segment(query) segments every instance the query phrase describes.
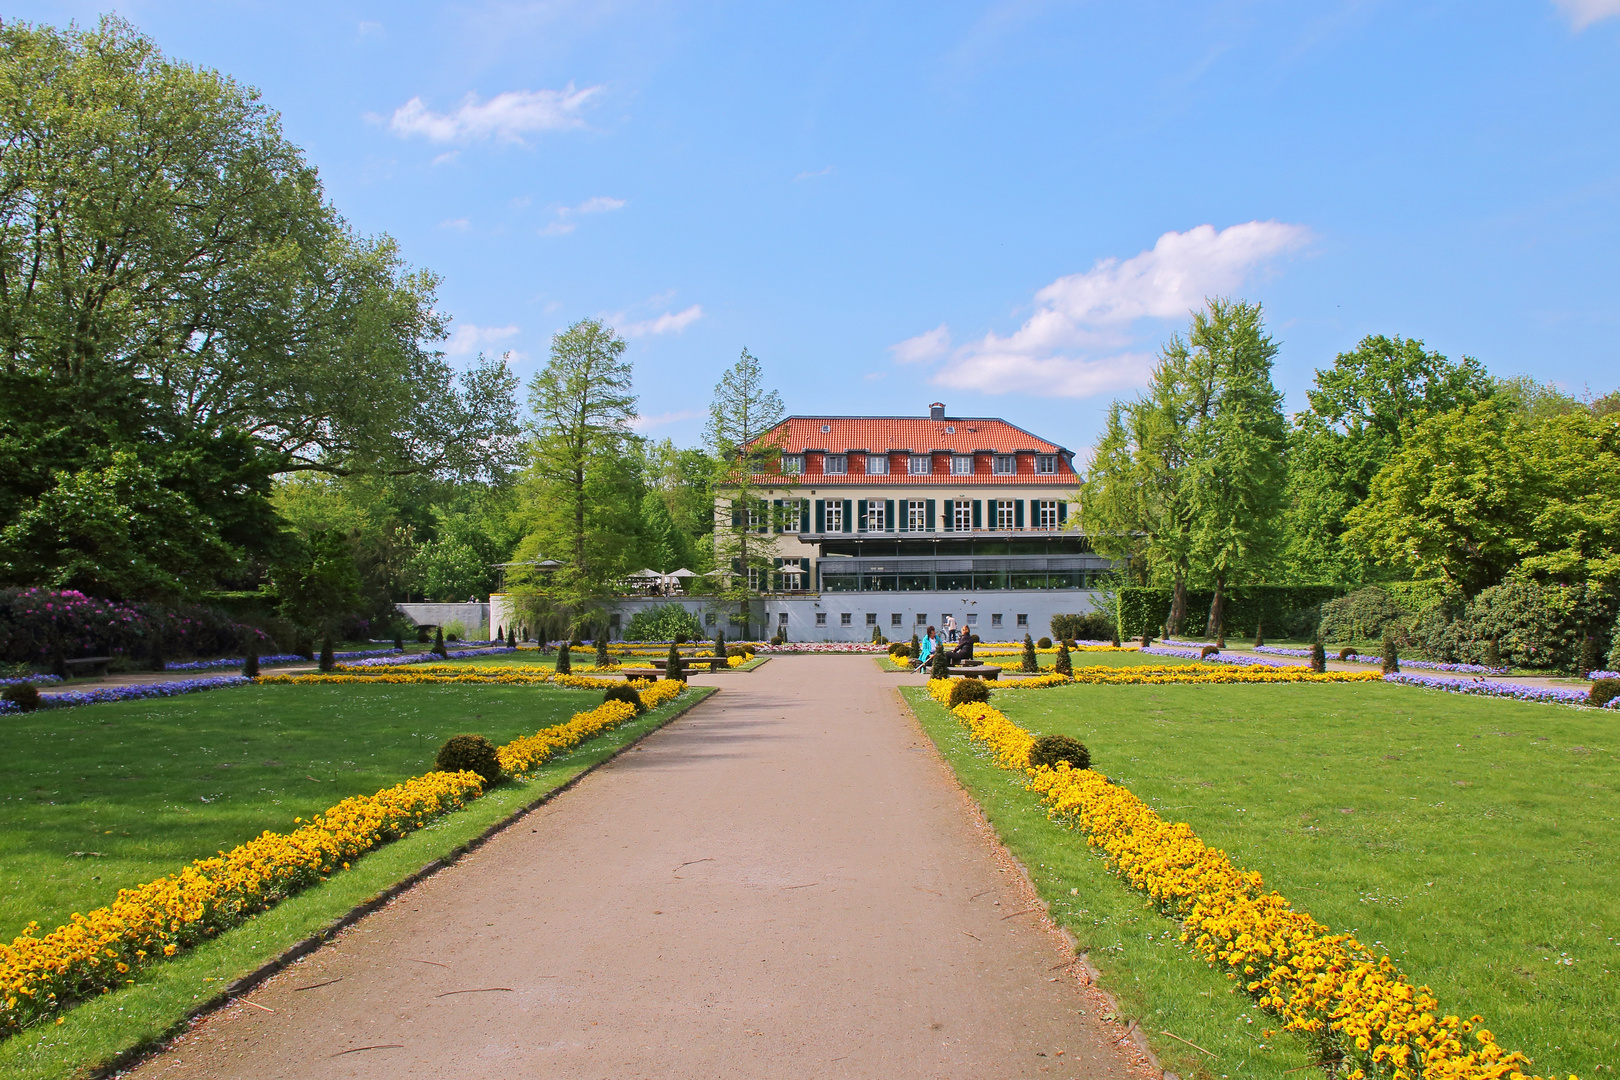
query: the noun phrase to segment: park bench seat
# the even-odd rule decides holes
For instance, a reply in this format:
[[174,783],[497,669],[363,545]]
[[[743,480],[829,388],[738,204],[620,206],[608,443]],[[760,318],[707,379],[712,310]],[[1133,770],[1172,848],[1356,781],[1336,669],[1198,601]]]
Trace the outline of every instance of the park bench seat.
[[963,666],[949,667],[948,670],[951,675],[989,680],[998,680],[1003,669],[992,665],[973,665],[971,666]]
[[87,675],[107,675],[111,657],[102,656],[71,659],[64,661],[65,666],[70,676]]

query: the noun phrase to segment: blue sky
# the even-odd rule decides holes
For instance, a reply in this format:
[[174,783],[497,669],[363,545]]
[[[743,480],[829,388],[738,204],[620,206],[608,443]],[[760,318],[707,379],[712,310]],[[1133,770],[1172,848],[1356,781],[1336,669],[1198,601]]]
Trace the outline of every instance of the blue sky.
[[[359,231],[394,235],[410,261],[442,275],[441,308],[454,318],[451,355],[510,351],[525,378],[542,363],[551,333],[582,316],[605,316],[628,336],[647,433],[696,444],[714,382],[745,345],[758,356],[792,412],[921,414],[936,399],[956,414],[999,415],[1080,451],[1092,442],[1107,401],[1140,385],[1157,347],[1210,292],[1262,301],[1281,348],[1276,379],[1297,409],[1314,370],[1370,332],[1416,336],[1448,355],[1475,355],[1497,375],[1531,374],[1577,393],[1620,386],[1620,0],[1521,0],[1517,2],[740,4],[217,2],[125,4],[117,9],[173,55],[256,85],[323,176],[328,195]],[[104,5],[14,1],[7,18],[92,22]]]

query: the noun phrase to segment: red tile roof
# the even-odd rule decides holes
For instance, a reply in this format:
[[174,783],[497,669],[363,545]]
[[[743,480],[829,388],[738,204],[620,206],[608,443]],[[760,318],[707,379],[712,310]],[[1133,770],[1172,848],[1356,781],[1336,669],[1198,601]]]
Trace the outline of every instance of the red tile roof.
[[949,418],[939,421],[916,417],[817,417],[795,416],[785,419],[764,438],[780,436],[785,453],[798,453],[808,449],[840,453],[853,450],[877,453],[891,451],[967,453],[977,451],[1001,453],[1027,452],[1068,454],[1063,447],[1040,438],[999,418]]

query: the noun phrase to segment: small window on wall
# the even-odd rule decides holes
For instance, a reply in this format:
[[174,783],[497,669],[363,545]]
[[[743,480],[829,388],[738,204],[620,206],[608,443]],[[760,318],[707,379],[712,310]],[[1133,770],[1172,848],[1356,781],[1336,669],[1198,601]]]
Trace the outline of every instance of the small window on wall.
[[824,473],[828,475],[846,475],[848,470],[848,460],[846,455],[840,454],[827,454],[824,458]]
[[997,530],[1010,530],[1014,529],[1015,513],[1013,500],[996,500]]
[[875,627],[877,624],[877,617],[876,613],[866,613],[866,625]]
[[908,500],[906,506],[908,531],[916,532],[925,531],[927,527],[926,500]]
[[893,613],[891,616],[891,627],[899,628],[903,626],[903,615],[899,613]]
[[991,626],[994,628],[1003,626],[1003,616],[1000,614],[991,614]]
[[852,614],[847,612],[840,615],[840,625],[847,626],[852,625]]
[[1044,500],[1039,502],[1038,513],[1038,527],[1044,529],[1056,529],[1058,525],[1058,504],[1056,500]]
[[816,625],[819,627],[823,627],[827,625],[827,612],[816,612]]
[[1035,459],[1036,473],[1042,475],[1052,475],[1057,473],[1057,455],[1037,455]]
[[889,458],[885,455],[869,454],[866,458],[866,472],[870,475],[887,475],[889,471]]
[[706,625],[713,626],[717,624],[717,615],[713,612],[708,612],[706,618]]
[[932,471],[932,458],[928,455],[910,455],[908,462],[908,471],[910,475],[929,475]]
[[827,532],[843,532],[843,505],[841,500],[833,500],[826,503],[825,510],[826,519],[825,524]]
[[1016,625],[1019,627],[1028,627],[1028,614],[1018,614],[1016,617]]
[[785,611],[778,614],[778,626],[787,627],[789,615]]
[[970,500],[955,500],[953,504],[953,522],[955,531],[968,531],[972,529],[972,504]]
[[915,621],[916,625],[923,626],[927,624],[927,613],[917,613]]
[[973,475],[973,457],[969,455],[953,455],[951,459],[951,475]]
[[966,624],[970,626],[977,625],[978,621],[978,615],[975,613],[969,613],[965,617]]
[[993,459],[993,474],[998,475],[1013,475],[1016,471],[1016,460],[1014,455],[995,455]]
[[804,456],[800,454],[784,454],[781,459],[781,473],[789,475],[798,475],[804,472]]

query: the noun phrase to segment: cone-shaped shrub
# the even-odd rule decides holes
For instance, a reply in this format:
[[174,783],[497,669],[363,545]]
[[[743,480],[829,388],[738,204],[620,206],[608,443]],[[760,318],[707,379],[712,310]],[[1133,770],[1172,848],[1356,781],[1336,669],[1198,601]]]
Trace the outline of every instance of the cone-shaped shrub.
[[250,640],[247,646],[242,669],[243,676],[250,678],[257,678],[260,673],[259,650],[256,638]]
[[598,629],[595,641],[595,663],[597,667],[607,667],[610,663],[608,648],[607,629],[603,627]]
[[725,636],[723,630],[717,630],[715,638],[713,655],[716,657],[724,657],[728,656],[725,640]]
[[671,643],[666,660],[665,679],[670,680],[685,682],[685,675],[682,658],[677,644]]
[[517,648],[517,643],[516,630],[512,628],[508,628],[507,645],[510,648]]
[[1311,652],[1310,667],[1312,671],[1319,674],[1325,672],[1326,656],[1325,647],[1319,638],[1313,643]]
[[1072,662],[1067,642],[1059,642],[1058,649],[1054,665],[1054,672],[1071,678],[1073,674]]
[[571,660],[570,655],[571,647],[569,641],[563,641],[559,648],[555,667],[556,673],[562,675],[571,673]]
[[1263,624],[1257,623],[1256,633],[1254,643],[1254,648],[1258,649],[1264,646],[1265,643],[1263,635]]
[[1021,671],[1028,673],[1038,672],[1039,668],[1034,642],[1027,632],[1024,636],[1021,658]]
[[1387,634],[1383,637],[1382,660],[1382,670],[1384,674],[1398,673],[1400,669],[1399,664],[1398,651],[1393,637]]
[[323,638],[319,659],[319,670],[323,673],[330,673],[336,664],[333,653],[333,645],[330,635]]
[[942,679],[949,678],[949,664],[946,647],[942,644],[937,646],[931,660],[930,679]]
[[431,651],[442,658],[447,658],[447,653],[442,628],[440,627],[435,627],[435,632],[433,646]]

